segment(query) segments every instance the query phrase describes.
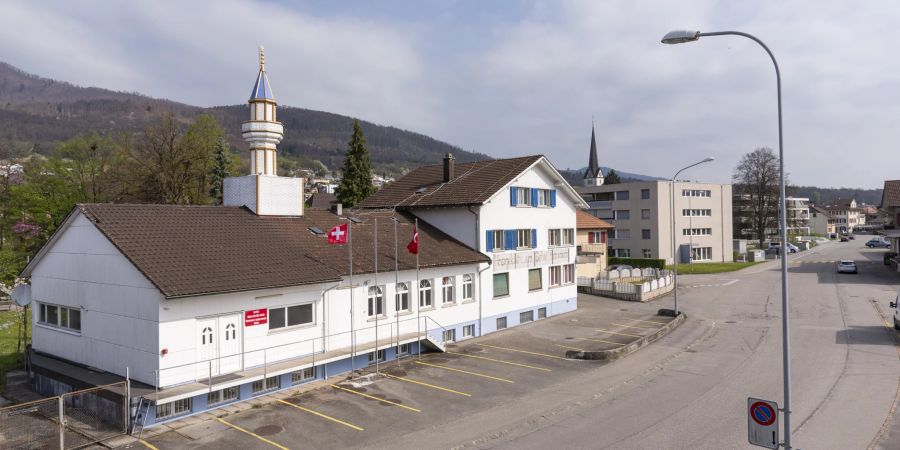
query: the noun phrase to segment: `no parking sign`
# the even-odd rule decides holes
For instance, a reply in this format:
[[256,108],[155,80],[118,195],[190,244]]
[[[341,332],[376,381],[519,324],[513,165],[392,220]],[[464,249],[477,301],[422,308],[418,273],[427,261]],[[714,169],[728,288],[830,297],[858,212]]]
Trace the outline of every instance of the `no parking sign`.
[[748,398],[747,406],[748,416],[748,440],[750,444],[777,450],[779,446],[779,424],[778,407],[776,402],[753,398]]

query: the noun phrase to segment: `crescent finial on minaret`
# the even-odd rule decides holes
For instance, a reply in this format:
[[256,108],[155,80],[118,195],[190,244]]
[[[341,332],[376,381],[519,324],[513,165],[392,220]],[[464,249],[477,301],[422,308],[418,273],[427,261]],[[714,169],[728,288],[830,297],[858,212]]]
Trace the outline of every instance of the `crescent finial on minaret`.
[[265,70],[264,64],[265,66],[264,48],[261,44],[259,47],[259,58],[260,70],[263,71]]

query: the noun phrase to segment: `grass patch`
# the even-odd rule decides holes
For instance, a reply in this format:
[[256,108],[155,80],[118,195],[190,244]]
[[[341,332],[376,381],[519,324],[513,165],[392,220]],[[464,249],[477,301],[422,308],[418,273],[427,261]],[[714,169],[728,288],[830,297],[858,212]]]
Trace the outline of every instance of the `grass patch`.
[[[18,339],[17,333],[20,333],[21,314],[16,311],[0,311],[0,392],[2,392],[5,384],[5,373],[10,370],[24,366],[24,362],[22,353],[25,343],[22,343],[18,353],[16,350]],[[27,322],[28,337],[31,337],[30,318]]]
[[[738,270],[761,263],[759,262],[727,262],[725,263],[707,263],[681,264],[678,265],[678,274],[709,274],[729,272]],[[673,266],[668,264],[667,269],[672,270]]]

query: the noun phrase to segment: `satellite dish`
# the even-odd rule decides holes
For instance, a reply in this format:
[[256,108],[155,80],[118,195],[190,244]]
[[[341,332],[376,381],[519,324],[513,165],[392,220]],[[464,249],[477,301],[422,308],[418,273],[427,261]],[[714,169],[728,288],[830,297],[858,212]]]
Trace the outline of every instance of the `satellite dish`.
[[11,294],[12,299],[17,305],[25,307],[30,304],[32,299],[31,294],[31,286],[27,284],[23,284],[18,286],[14,288]]

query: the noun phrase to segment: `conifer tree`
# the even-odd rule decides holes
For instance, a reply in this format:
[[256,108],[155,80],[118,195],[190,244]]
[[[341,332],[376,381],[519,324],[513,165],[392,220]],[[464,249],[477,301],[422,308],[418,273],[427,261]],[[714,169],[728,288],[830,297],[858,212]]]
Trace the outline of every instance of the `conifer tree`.
[[342,171],[342,179],[337,192],[338,201],[348,207],[359,203],[374,192],[375,188],[372,183],[372,173],[369,155],[364,137],[358,121],[354,119],[353,126],[353,133],[349,144],[349,148]]
[[611,184],[619,184],[622,182],[620,177],[617,172],[613,169],[610,169],[604,180],[604,184],[608,185]]
[[230,175],[231,159],[228,153],[229,151],[227,142],[224,136],[218,140],[214,149],[213,160],[213,164],[210,170],[210,190],[209,194],[214,204],[221,204],[222,200],[224,179]]

